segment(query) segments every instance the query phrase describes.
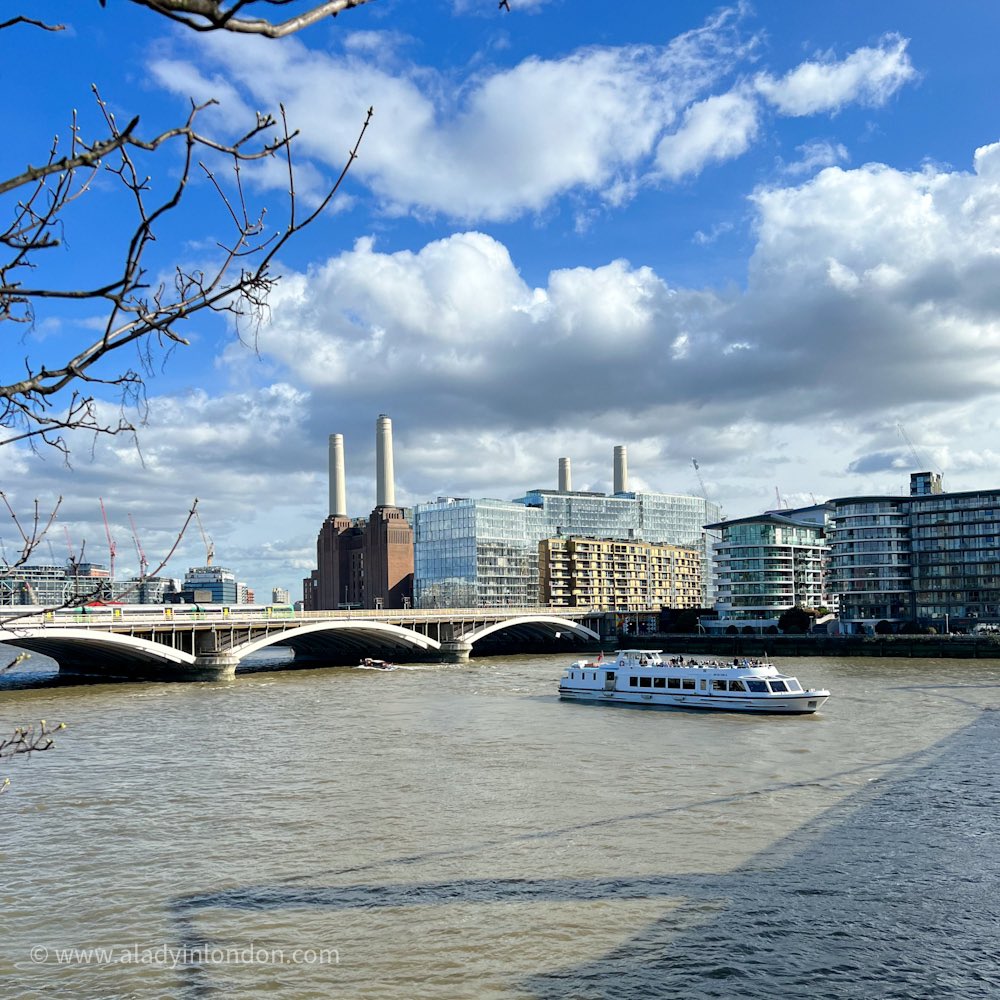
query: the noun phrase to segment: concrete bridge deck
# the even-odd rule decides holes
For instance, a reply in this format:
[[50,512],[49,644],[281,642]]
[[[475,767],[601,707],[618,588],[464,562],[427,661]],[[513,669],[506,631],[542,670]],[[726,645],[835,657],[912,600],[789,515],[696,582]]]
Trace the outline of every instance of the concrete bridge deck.
[[502,635],[508,641],[528,649],[542,641],[565,636],[568,650],[599,643],[599,611],[539,608],[378,611],[297,612],[268,608],[241,611],[238,606],[208,610],[183,605],[110,607],[67,611],[0,609],[0,642],[53,657],[63,673],[88,676],[191,680],[218,680],[233,677],[242,659],[269,646],[291,648],[300,660],[350,663],[372,654],[392,659],[437,659],[452,663],[467,660],[476,643],[490,636]]

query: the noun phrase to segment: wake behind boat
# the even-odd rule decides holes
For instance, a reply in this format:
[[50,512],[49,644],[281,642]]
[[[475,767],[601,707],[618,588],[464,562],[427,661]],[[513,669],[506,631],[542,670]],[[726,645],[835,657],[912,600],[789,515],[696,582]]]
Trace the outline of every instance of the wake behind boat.
[[620,650],[610,658],[593,661],[579,660],[569,666],[560,679],[560,698],[616,704],[631,704],[678,708],[785,714],[806,714],[816,712],[831,695],[827,690],[804,690],[796,678],[780,673],[774,665],[763,660],[737,658],[730,662],[697,662],[677,655],[662,659],[660,650]]

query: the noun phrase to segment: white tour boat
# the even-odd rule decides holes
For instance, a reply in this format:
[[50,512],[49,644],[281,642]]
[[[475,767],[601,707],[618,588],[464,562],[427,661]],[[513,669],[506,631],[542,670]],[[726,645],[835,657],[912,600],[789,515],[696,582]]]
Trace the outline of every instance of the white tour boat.
[[796,678],[780,673],[774,665],[761,659],[737,658],[731,661],[697,661],[679,656],[661,657],[661,650],[630,649],[591,661],[579,660],[568,667],[560,679],[559,693],[562,698],[603,703],[782,714],[802,714],[816,712],[831,695],[827,690],[804,690]]

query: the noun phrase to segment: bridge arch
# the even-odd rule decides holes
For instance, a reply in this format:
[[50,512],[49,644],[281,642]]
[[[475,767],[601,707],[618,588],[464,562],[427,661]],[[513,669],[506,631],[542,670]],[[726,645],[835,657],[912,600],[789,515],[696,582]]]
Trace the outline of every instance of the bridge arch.
[[[442,645],[436,640],[410,629],[384,622],[346,619],[347,620],[309,624],[286,630],[273,632],[232,648],[232,655],[242,658],[256,651],[275,645],[291,648],[298,653],[315,656],[331,652],[371,653],[373,644],[365,642],[366,637],[381,640],[378,648],[383,648],[387,643],[406,650],[438,651]],[[331,633],[339,633],[335,638]]]
[[0,630],[0,640],[6,644],[48,656],[58,661],[61,671],[110,676],[134,676],[137,672],[159,673],[164,667],[185,668],[193,667],[197,659],[196,655],[149,640],[117,633],[79,628],[60,628],[56,633],[52,629],[19,627],[14,631]]
[[601,638],[599,634],[588,627],[570,619],[554,616],[523,616],[518,618],[506,619],[492,624],[480,626],[455,638],[467,643],[472,644],[490,634],[502,631],[520,631],[527,636],[536,635],[556,636],[564,632],[569,632],[579,639],[599,642]]

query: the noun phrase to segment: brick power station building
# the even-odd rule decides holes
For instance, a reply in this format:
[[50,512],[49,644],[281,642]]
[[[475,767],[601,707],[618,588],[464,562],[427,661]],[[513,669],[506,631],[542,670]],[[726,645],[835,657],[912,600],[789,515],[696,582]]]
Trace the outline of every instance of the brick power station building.
[[331,610],[347,607],[401,609],[412,604],[414,562],[413,531],[403,509],[395,506],[391,419],[381,414],[376,423],[376,459],[377,487],[376,506],[367,518],[350,518],[346,511],[346,486],[343,435],[331,434],[329,446],[330,490],[329,513],[320,530],[317,541],[317,569],[303,581],[304,610]]

